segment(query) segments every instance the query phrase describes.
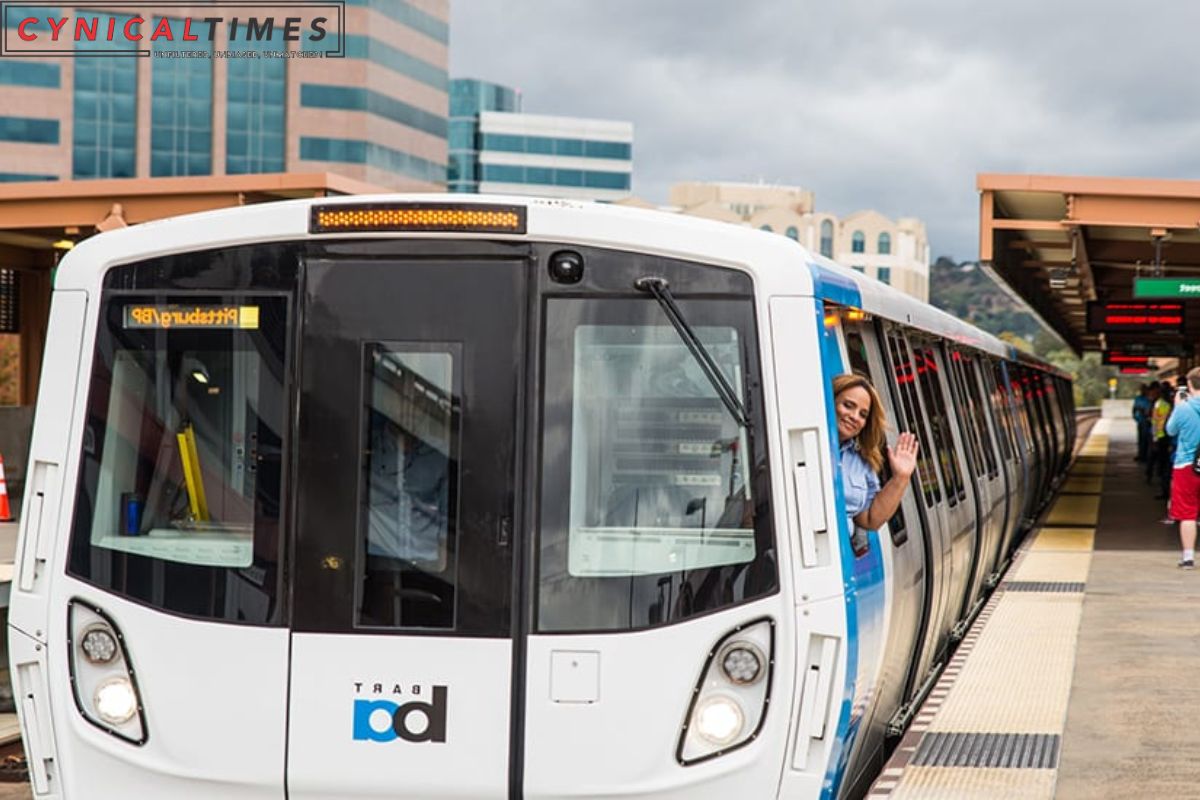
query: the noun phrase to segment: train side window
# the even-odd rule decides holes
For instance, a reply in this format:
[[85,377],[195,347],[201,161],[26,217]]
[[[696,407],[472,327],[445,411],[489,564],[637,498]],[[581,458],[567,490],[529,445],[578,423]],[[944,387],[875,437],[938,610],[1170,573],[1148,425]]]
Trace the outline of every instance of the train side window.
[[1009,408],[1007,401],[1007,393],[1004,387],[1002,368],[999,362],[992,362],[992,372],[990,377],[991,401],[993,406],[994,416],[998,423],[1002,457],[1006,462],[1012,459],[1014,454],[1017,450],[1017,446]]
[[939,370],[933,351],[928,347],[915,347],[914,354],[918,381],[925,401],[933,436],[934,449],[943,468],[943,475],[946,480],[947,498],[949,506],[955,506],[959,500],[965,498],[965,488],[951,432],[943,394],[937,378]]
[[995,477],[998,473],[993,440],[988,424],[986,412],[979,385],[979,375],[976,358],[964,359],[963,363],[966,388],[971,406],[971,410],[975,417],[981,440],[984,459],[989,477]]
[[880,385],[871,373],[867,356],[866,345],[860,332],[853,330],[846,330],[845,338],[847,350],[851,371],[855,373],[869,378],[876,386]]
[[462,369],[457,345],[367,343],[365,348],[362,423],[363,478],[359,526],[364,556],[357,624],[364,626],[450,628],[455,626],[455,524],[460,396],[456,367]]
[[[865,339],[860,331],[848,328],[845,333],[848,356],[851,368],[854,372],[869,378],[882,394],[883,384],[871,368]],[[906,526],[902,506],[898,506],[896,511],[888,523],[889,533],[895,545],[903,544],[907,539]],[[890,465],[885,457],[880,476],[881,484],[886,484],[891,476]]]
[[971,397],[966,393],[963,366],[964,355],[956,349],[943,350],[946,359],[951,396],[956,407],[961,429],[965,433],[964,442],[966,446],[968,464],[974,476],[982,476],[985,472],[982,452],[982,446],[975,416],[971,404]]
[[932,506],[942,499],[941,487],[932,463],[933,454],[932,441],[920,410],[917,394],[915,372],[903,341],[898,335],[891,334],[887,337],[888,349],[895,378],[895,385],[899,388],[905,425],[904,429],[915,433],[920,441],[917,469],[918,477],[927,506]]

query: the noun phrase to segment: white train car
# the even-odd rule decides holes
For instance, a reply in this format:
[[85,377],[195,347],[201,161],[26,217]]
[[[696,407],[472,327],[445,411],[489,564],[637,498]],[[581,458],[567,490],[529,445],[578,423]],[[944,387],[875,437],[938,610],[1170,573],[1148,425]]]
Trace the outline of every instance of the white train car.
[[[435,195],[342,198],[265,204],[144,224],[84,240],[57,270],[8,624],[11,664],[35,797],[40,798],[513,798],[819,798],[861,794],[1069,459],[1073,420],[1069,380],[974,328],[771,234],[678,216],[573,202]],[[878,531],[855,531],[845,512],[829,381],[852,369],[871,376],[896,431],[913,430],[922,442],[919,470],[898,514]]]

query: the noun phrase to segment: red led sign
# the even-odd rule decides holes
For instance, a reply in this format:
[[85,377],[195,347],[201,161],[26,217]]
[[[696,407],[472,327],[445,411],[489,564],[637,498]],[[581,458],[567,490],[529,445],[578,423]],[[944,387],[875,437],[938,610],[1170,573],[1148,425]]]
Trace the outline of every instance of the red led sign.
[[1102,364],[1109,365],[1136,367],[1149,367],[1149,356],[1145,355],[1132,354],[1128,354],[1113,350],[1108,350],[1103,352],[1102,359]]
[[1182,332],[1185,320],[1182,303],[1092,302],[1088,302],[1087,329],[1089,333],[1128,332],[1153,332],[1157,331]]

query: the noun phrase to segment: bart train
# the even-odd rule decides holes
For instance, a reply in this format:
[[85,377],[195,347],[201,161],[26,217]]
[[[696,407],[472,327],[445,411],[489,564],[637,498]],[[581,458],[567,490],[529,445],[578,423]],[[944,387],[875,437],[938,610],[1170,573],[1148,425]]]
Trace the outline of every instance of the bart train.
[[[35,797],[421,798],[810,798],[861,794],[1071,459],[1074,419],[1069,377],[961,321],[769,233],[663,213],[566,201],[438,195],[333,198],[257,205],[140,225],[84,240],[57,271],[11,600],[10,657]],[[898,513],[878,531],[856,530],[845,514],[830,379],[850,370],[868,375],[879,388],[893,432],[914,431],[921,443],[918,471]]]

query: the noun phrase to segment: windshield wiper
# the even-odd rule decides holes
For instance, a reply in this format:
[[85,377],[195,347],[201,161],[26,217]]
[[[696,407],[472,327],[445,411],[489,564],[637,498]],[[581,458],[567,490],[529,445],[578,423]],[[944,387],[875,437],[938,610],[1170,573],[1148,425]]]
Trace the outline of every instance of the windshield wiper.
[[748,429],[750,426],[747,412],[739,397],[708,351],[700,341],[682,314],[669,290],[667,281],[661,277],[645,276],[634,281],[635,289],[651,294],[658,303],[702,370],[723,403],[740,427]]

